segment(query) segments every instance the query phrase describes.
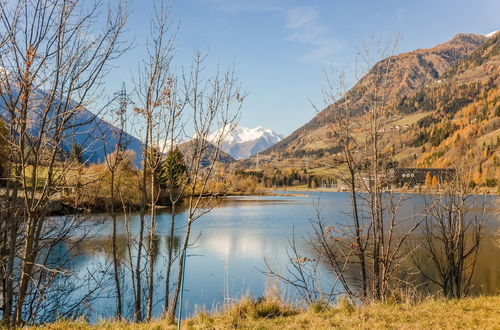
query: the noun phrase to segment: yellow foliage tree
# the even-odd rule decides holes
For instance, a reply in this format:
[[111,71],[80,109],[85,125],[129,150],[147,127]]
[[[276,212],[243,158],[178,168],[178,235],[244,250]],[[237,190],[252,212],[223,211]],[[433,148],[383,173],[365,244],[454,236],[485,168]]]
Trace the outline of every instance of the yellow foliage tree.
[[434,175],[432,179],[432,186],[437,186],[438,184],[438,179],[436,175]]
[[432,183],[432,178],[429,172],[427,172],[426,175],[425,180],[425,184],[426,186],[430,186]]

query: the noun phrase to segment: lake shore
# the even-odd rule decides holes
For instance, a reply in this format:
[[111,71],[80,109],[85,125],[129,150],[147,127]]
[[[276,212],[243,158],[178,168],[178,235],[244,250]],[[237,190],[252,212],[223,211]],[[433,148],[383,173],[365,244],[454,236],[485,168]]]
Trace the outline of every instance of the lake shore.
[[[298,196],[305,197],[307,192],[341,192],[348,193],[349,191],[344,188],[311,188],[300,186],[294,187],[272,188],[259,189],[252,192],[231,192],[226,194],[222,194],[216,197],[222,200],[226,198],[251,196],[260,197],[285,196]],[[106,209],[102,203],[97,206],[88,206],[84,208],[79,206],[73,205],[68,198],[59,198],[50,202],[48,215],[53,216],[64,216],[76,214],[84,214],[105,213]],[[420,195],[432,194],[432,190],[424,189],[411,188],[409,189],[394,189],[393,191],[397,193],[402,193]],[[491,190],[485,190],[480,192],[474,192],[474,194],[481,195],[500,196],[498,193]],[[157,209],[169,209],[170,205],[157,205]],[[0,199],[5,198],[6,197],[0,194]],[[118,205],[118,209],[121,209],[121,205]],[[364,193],[361,190],[357,193]]]
[[[231,328],[254,329],[322,329],[340,328],[345,329],[451,329],[498,329],[500,322],[500,296],[490,296],[459,299],[430,299],[416,304],[406,303],[376,303],[361,307],[355,307],[342,300],[338,305],[329,306],[313,305],[306,309],[299,309],[274,301],[267,301],[256,303],[247,299],[213,314],[202,312],[190,319],[183,321],[182,326],[191,329],[227,329]],[[154,320],[143,323],[134,323],[115,321],[102,321],[94,325],[88,323],[84,320],[66,321],[61,320],[55,323],[39,327],[30,327],[26,329],[129,329],[177,329],[176,325],[165,320]]]
[[[308,192],[349,192],[349,189],[344,187],[328,188],[312,188],[300,186],[292,187],[278,188],[266,188],[266,191],[273,192],[281,192],[279,191],[290,192],[301,191]],[[410,188],[393,188],[392,191],[396,193],[421,194],[424,195],[432,193],[436,191],[431,189],[425,188],[412,187]],[[491,188],[482,187],[476,191],[471,191],[471,195],[483,195],[500,196],[500,194],[498,190]],[[357,193],[365,193],[366,191],[358,189]]]
[[[107,211],[104,204],[88,205],[84,207],[76,205],[70,202],[70,199],[66,198],[58,198],[49,202],[47,215],[52,216],[65,216],[79,214],[97,214],[106,213]],[[236,193],[232,193],[216,196],[222,200],[227,198],[234,197],[254,196],[258,197],[285,196],[304,196],[306,195],[295,193],[286,193],[284,189],[282,193],[277,193],[270,190],[268,191],[258,191],[250,193],[240,192]],[[157,205],[155,208],[159,210],[164,209],[169,209],[172,207],[168,205]],[[117,213],[121,214],[122,206],[117,204]],[[6,197],[0,194],[0,200],[6,198]],[[22,203],[22,199],[18,197],[19,203]]]

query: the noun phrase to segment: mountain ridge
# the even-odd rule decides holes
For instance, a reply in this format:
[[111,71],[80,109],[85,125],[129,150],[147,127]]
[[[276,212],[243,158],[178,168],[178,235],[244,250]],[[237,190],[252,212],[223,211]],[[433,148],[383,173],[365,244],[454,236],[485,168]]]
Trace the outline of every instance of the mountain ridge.
[[[79,111],[75,111],[68,123],[68,127],[64,131],[64,135],[61,146],[65,153],[69,154],[75,145],[79,145],[83,151],[82,158],[84,163],[102,163],[107,155],[114,151],[117,142],[120,129],[107,121],[99,117],[85,107],[80,107]],[[29,133],[35,135],[40,131],[40,123],[44,114],[43,108],[45,104],[46,93],[40,89],[35,89],[32,93],[30,100],[28,119],[30,127]],[[124,131],[122,137],[127,145],[127,149],[134,151],[135,155],[134,164],[140,168],[142,161],[142,143],[134,136]],[[0,118],[7,122],[9,121],[9,114],[4,103],[5,99],[0,96]],[[16,98],[19,92],[18,87],[14,84],[10,84],[11,88],[10,93]],[[54,107],[66,103],[56,98],[51,104]],[[54,115],[53,110],[49,110],[49,117]],[[70,100],[70,109],[74,102]]]
[[[407,92],[415,90],[430,82],[438,81],[439,77],[451,69],[453,65],[470,54],[489,38],[476,34],[463,34],[459,33],[449,40],[430,48],[424,48],[391,56],[376,63],[361,80],[346,93],[356,93],[359,88],[372,88],[377,87],[383,89],[383,93],[388,94],[388,99],[393,100]],[[336,108],[343,100],[341,99],[320,112],[308,122],[293,132],[278,143],[262,152],[267,155],[298,149],[302,145],[306,144],[306,140],[302,142],[307,134],[322,127],[331,120],[332,115]],[[376,72],[389,61],[389,78],[387,83],[380,86],[376,86]],[[363,111],[362,102],[350,105],[354,114]]]
[[[410,88],[402,95],[389,98],[383,106],[378,119],[379,144],[391,161],[401,167],[416,167],[459,168],[467,170],[469,186],[473,188],[477,186],[493,188],[500,187],[500,126],[500,32],[488,38],[472,36],[473,42],[484,40],[476,48],[470,43],[466,51],[445,51],[449,54],[468,54],[454,59],[453,65],[445,66],[439,76],[414,89]],[[332,134],[328,135],[331,126],[324,125],[315,127],[309,121],[309,131],[295,131],[296,136],[289,136],[276,146],[272,147],[266,151],[270,154],[259,162],[253,159],[246,162],[252,166],[252,162],[269,171],[274,169],[305,170],[309,173],[321,173],[321,175],[336,175],[343,172],[343,157]],[[363,133],[371,119],[370,112],[353,112],[352,138],[362,144],[366,142]],[[334,111],[337,104],[323,111]],[[313,120],[325,119],[317,116]],[[362,151],[358,150],[359,154],[362,158]],[[458,40],[465,38],[459,35]]]

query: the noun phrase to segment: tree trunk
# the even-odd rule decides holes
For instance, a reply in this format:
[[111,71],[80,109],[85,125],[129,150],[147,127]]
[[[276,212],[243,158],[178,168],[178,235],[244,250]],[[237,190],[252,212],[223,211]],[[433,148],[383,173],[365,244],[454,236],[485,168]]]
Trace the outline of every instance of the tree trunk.
[[110,209],[113,222],[112,245],[113,262],[114,272],[114,278],[116,290],[117,298],[117,316],[120,321],[122,318],[122,303],[121,288],[119,276],[119,262],[117,252],[117,219],[115,209],[115,192],[114,188],[115,174],[113,168],[111,175],[111,188],[110,186],[111,194],[111,202]]
[[171,224],[170,229],[170,239],[168,247],[168,255],[166,275],[165,287],[165,302],[164,315],[167,316],[169,307],[170,285],[171,268],[173,263],[172,257],[173,257],[174,238],[175,222],[175,210],[176,204],[175,200],[172,204]]
[[169,315],[168,319],[175,320],[175,314],[180,294],[181,294],[182,278],[184,274],[185,266],[185,261],[186,256],[185,256],[189,243],[190,234],[192,222],[190,217],[187,224],[186,232],[183,244],[181,257],[179,259],[179,266],[177,278],[178,278],[176,288],[174,293],[173,300],[172,304],[169,310]]
[[351,180],[351,198],[353,211],[353,215],[355,222],[356,242],[358,246],[357,248],[358,252],[358,257],[360,261],[360,265],[362,278],[362,291],[363,299],[367,299],[367,278],[366,263],[365,254],[364,243],[362,239],[362,231],[360,222],[359,217],[358,205],[356,193],[355,178],[355,171],[352,162],[349,162],[349,168]]
[[156,238],[155,231],[155,204],[154,175],[154,171],[155,170],[151,169],[151,195],[150,218],[149,245],[149,263],[148,286],[148,297],[147,320],[151,320],[153,304],[154,282],[154,274],[155,258],[156,254],[155,249],[155,242]]

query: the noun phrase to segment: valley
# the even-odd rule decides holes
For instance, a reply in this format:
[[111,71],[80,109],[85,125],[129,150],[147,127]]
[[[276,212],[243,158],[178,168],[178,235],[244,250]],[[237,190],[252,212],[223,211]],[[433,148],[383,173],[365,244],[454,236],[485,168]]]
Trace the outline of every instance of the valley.
[[277,0],[94,1],[84,0],[0,0],[0,328],[16,329],[61,328],[199,328],[208,329],[245,328],[496,328],[500,293],[500,207],[500,31],[486,33],[498,27],[498,1],[440,3],[436,2],[349,2]]

